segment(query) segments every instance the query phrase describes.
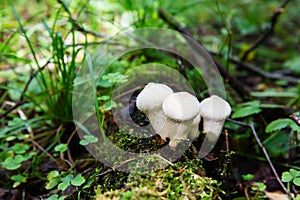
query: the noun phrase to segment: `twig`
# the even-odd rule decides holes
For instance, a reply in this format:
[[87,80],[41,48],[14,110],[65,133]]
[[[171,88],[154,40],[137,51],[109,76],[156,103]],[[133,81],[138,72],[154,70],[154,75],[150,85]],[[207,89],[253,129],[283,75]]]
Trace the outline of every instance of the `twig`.
[[[249,64],[239,60],[238,58],[234,57],[233,57],[229,59],[230,62],[238,65],[251,72],[253,72],[263,77],[270,79],[281,80],[285,80],[291,83],[298,83],[299,81],[299,79],[292,76],[287,76],[280,73],[276,73],[268,72],[252,64]],[[221,54],[214,52],[210,51],[210,52],[212,55],[221,56]]]
[[251,52],[257,48],[260,45],[272,34],[273,34],[275,27],[278,21],[279,16],[284,12],[284,9],[286,6],[291,0],[285,0],[275,12],[274,12],[272,17],[271,18],[271,24],[267,31],[253,43],[253,45],[246,50],[243,55],[241,60],[246,60],[246,59],[250,52]]
[[251,130],[258,144],[263,152],[266,159],[272,171],[275,176],[277,181],[288,196],[291,197],[291,195],[285,186],[280,179],[280,178],[269,156],[266,149],[265,148],[261,142],[256,132],[255,127],[253,122],[249,124],[247,123],[242,122],[231,119],[226,119],[229,121],[239,125],[244,126],[250,127]]
[[231,155],[228,136],[228,132],[229,131],[225,130],[225,140],[226,148],[225,152],[226,152],[225,156],[225,160],[226,160],[224,164],[225,167],[226,165],[226,176],[225,185],[227,193],[227,197],[230,198],[231,196],[229,188],[229,183],[230,169],[230,165]]
[[57,159],[56,159],[48,152],[39,144],[35,141],[33,139],[29,138],[28,140],[34,144],[39,150],[40,148],[40,151],[45,152],[46,155],[50,158],[57,163],[58,163]]
[[97,32],[90,30],[85,29],[83,26],[82,26],[73,18],[72,17],[71,13],[65,2],[62,0],[57,0],[58,3],[61,4],[65,11],[69,14],[69,18],[71,22],[72,23],[73,23],[75,29],[78,31],[89,34],[94,35],[96,37],[101,37],[101,38],[105,36]]
[[[78,130],[77,126],[75,129],[71,134],[68,139],[66,143],[67,146],[69,147],[70,143],[74,136],[77,132],[77,128]],[[75,163],[72,157],[70,149],[68,148],[67,150],[67,154],[69,159],[72,164],[74,164]]]
[[25,99],[24,101],[25,96],[25,92],[26,93],[31,82],[36,76],[36,75],[44,69],[51,61],[51,59],[49,59],[45,64],[36,71],[35,72],[31,72],[29,79],[26,83],[26,84],[23,90],[19,99],[15,104],[15,105],[11,107],[2,114],[0,114],[0,119],[6,116],[11,112],[20,106],[28,102]]
[[[212,58],[216,65],[220,73],[224,79],[228,80],[229,83],[236,92],[244,99],[250,99],[251,97],[251,95],[249,89],[244,86],[240,81],[230,74],[229,74],[224,66],[213,58]],[[164,8],[160,8],[158,12],[161,19],[165,21],[168,25],[183,34],[187,35],[196,41],[192,35],[184,28],[183,28],[177,20],[163,9]],[[201,44],[199,41],[198,42]]]
[[[132,161],[141,159],[141,157],[137,156],[139,157],[134,157],[124,161],[121,163],[117,165],[112,167],[104,172],[96,175],[96,177],[104,176],[105,175],[113,171],[114,171],[119,168],[128,163]],[[164,161],[173,167],[174,167],[174,164],[169,161],[161,156],[157,154],[153,154],[155,155],[149,155],[151,158],[151,156],[155,156]]]
[[285,80],[291,83],[298,83],[299,81],[299,79],[291,76],[287,76],[280,73],[273,73],[265,71],[262,69],[254,65],[250,64],[243,63],[234,58],[231,59],[232,62],[237,64],[248,70],[256,73],[257,74],[269,79],[284,80]]
[[126,160],[123,162],[117,165],[112,167],[104,172],[96,175],[96,177],[100,177],[105,175],[111,172],[116,170],[117,169],[130,162],[141,158],[139,157],[133,157],[135,158],[131,158],[127,160]]
[[299,127],[300,125],[300,117],[295,114],[292,114],[288,116],[298,125]]
[[26,103],[28,101],[18,101],[15,105],[11,107],[2,114],[0,114],[0,120],[3,116],[4,117],[17,108],[22,105]]

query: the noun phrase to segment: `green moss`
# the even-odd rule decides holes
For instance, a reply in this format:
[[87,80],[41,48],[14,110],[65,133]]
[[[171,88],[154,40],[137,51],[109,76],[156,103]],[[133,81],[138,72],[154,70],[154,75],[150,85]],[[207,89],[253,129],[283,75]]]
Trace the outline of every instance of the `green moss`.
[[100,185],[98,186],[96,198],[98,200],[106,200],[117,199],[124,200],[131,199],[129,200],[142,199],[187,199],[220,199],[220,195],[223,191],[219,188],[221,184],[217,181],[205,176],[201,167],[201,161],[198,159],[193,159],[195,160],[179,163],[178,163],[165,169],[147,174],[130,174],[124,188],[103,192]]

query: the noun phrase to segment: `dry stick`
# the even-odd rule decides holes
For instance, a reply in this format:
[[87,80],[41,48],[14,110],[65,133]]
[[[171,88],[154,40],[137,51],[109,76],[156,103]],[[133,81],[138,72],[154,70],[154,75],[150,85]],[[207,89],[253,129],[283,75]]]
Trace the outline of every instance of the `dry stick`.
[[231,62],[240,66],[241,66],[247,70],[255,73],[261,76],[265,77],[269,79],[281,80],[285,80],[291,83],[298,83],[299,81],[299,79],[291,76],[287,76],[280,73],[273,73],[265,71],[262,69],[256,66],[251,64],[247,64],[240,61],[236,58],[231,58],[230,60]]
[[42,146],[32,139],[30,138],[31,139],[27,139],[34,144],[39,150],[40,148],[40,151],[45,152],[47,156],[51,158],[51,159],[57,163],[58,163],[57,159],[56,159],[48,152],[46,152],[46,151]]
[[[213,58],[212,58],[216,65],[220,73],[224,79],[228,80],[229,83],[236,92],[244,99],[250,99],[251,97],[251,95],[249,89],[244,86],[239,80],[227,72],[227,71],[224,66]],[[190,37],[196,41],[200,43],[199,41],[195,40],[193,36],[184,28],[183,28],[177,20],[162,8],[159,9],[159,14],[160,18],[166,22],[169,26],[173,28],[179,32],[189,36]]]
[[25,86],[18,101],[15,105],[11,107],[2,114],[0,114],[0,119],[6,116],[11,112],[20,106],[26,103],[28,101],[24,100],[25,96],[25,94],[29,86],[29,85],[31,82],[36,76],[39,72],[40,72],[50,63],[51,59],[49,59],[43,66],[36,71],[35,72],[31,72],[29,80],[27,81]]
[[229,145],[228,132],[229,131],[225,130],[225,138],[226,150],[225,150],[226,152],[225,156],[226,164],[225,162],[226,170],[226,176],[225,185],[227,193],[227,197],[230,197],[231,195],[229,191],[229,182],[230,168],[229,170],[230,166],[230,159],[231,161],[230,149]]
[[247,49],[244,53],[242,57],[242,61],[246,60],[247,56],[267,39],[274,31],[276,25],[278,21],[279,16],[284,12],[284,9],[286,6],[291,0],[285,0],[277,10],[276,10],[271,18],[271,24],[269,29],[259,38],[254,42],[252,46]]
[[[71,134],[66,143],[67,146],[69,146],[70,143],[72,139],[77,132],[77,128],[78,130],[77,126],[75,129]],[[75,163],[73,158],[72,157],[70,149],[68,148],[67,153],[69,159],[72,164],[74,164]]]
[[[242,67],[248,71],[252,72],[263,77],[270,79],[281,80],[285,80],[291,83],[298,83],[300,79],[292,76],[287,76],[280,73],[274,73],[268,72],[264,70],[259,67],[252,64],[245,63],[241,61],[236,57],[229,58],[229,60],[232,63]],[[210,51],[210,55],[211,54],[215,56],[222,56],[222,54],[215,52]]]
[[239,125],[244,126],[250,127],[255,138],[258,144],[262,150],[267,161],[275,176],[277,181],[288,196],[291,198],[291,195],[285,186],[280,179],[280,178],[269,156],[266,149],[265,148],[261,142],[257,134],[255,129],[254,124],[253,122],[249,124],[247,123],[242,122],[231,119],[226,119],[229,121]]
[[100,177],[105,175],[111,172],[116,170],[117,169],[130,162],[141,158],[139,157],[133,157],[135,158],[131,158],[127,160],[126,160],[123,162],[117,165],[112,167],[104,172],[96,175],[96,177]]
[[296,114],[292,114],[288,116],[298,125],[299,127],[300,125],[300,116],[299,118]]

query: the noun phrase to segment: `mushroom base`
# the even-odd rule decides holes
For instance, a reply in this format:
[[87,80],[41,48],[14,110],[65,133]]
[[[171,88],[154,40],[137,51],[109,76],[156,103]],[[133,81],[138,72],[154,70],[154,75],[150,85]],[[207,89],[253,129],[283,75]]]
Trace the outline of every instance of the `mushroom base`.
[[225,120],[217,121],[210,120],[206,119],[204,119],[203,126],[203,132],[206,133],[206,137],[211,141],[216,141],[219,137],[222,131]]

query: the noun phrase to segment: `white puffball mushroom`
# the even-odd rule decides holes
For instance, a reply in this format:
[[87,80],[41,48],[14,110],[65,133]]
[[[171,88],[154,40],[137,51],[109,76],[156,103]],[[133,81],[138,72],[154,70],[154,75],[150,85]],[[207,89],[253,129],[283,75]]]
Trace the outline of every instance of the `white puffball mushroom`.
[[[158,133],[162,128],[164,124],[164,116],[162,112],[162,106],[163,102],[166,98],[168,96],[173,93],[173,90],[164,84],[154,83],[153,84],[152,82],[147,84],[143,90],[141,91],[137,97],[136,101],[136,105],[138,109],[146,114],[152,126],[156,133]],[[166,139],[165,135],[162,139],[166,140]]]
[[201,101],[200,106],[200,114],[202,118],[203,116],[203,132],[207,134],[207,138],[211,141],[213,141],[217,140],[222,130],[224,123],[225,119],[229,116],[231,112],[231,108],[227,101],[226,101],[219,97],[215,95],[212,95],[212,96]]
[[[199,108],[199,103],[196,97],[186,92],[178,92],[169,95],[164,101],[162,107],[163,113],[165,117],[165,123],[162,130],[157,134],[164,135],[169,135],[170,139],[169,146],[175,148],[178,142],[182,140],[187,140],[192,128],[193,128],[192,135],[195,135],[195,128],[197,123],[197,128],[201,117],[197,117],[200,111]],[[195,120],[193,119],[198,118]]]

